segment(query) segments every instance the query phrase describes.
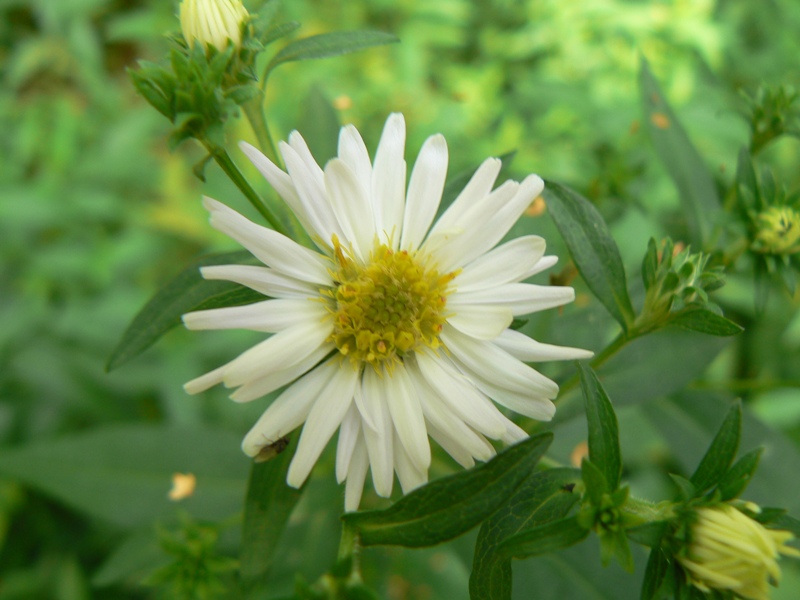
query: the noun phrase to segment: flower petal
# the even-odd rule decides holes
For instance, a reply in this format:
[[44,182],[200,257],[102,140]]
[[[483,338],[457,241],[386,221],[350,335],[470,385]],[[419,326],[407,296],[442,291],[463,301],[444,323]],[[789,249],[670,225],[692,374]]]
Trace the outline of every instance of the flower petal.
[[336,459],[336,474],[337,482],[341,484],[346,478],[356,444],[361,435],[361,418],[354,404],[351,404],[340,426],[337,444]]
[[299,362],[317,350],[324,342],[333,329],[332,323],[324,323],[312,321],[281,331],[246,351],[227,365],[223,381],[227,387],[236,387],[259,378],[266,374],[284,369]]
[[353,396],[358,377],[358,371],[347,366],[341,367],[335,358],[328,362],[333,364],[334,374],[326,386],[323,395],[318,396],[308,415],[300,437],[295,455],[290,465],[287,475],[287,484],[298,489],[305,481],[321,453],[342,421],[353,400]]
[[277,298],[319,297],[319,286],[293,278],[266,267],[242,265],[216,265],[212,266],[201,267],[200,271],[205,280],[221,280],[234,282],[247,287],[270,297]]
[[448,298],[447,307],[458,314],[462,307],[471,305],[490,306],[502,306],[511,310],[514,316],[528,314],[564,305],[574,300],[574,289],[566,286],[546,286],[522,283],[512,283],[478,291],[461,293],[455,292]]
[[256,456],[263,447],[275,442],[295,429],[305,421],[312,406],[335,373],[336,365],[330,361],[305,375],[281,394],[267,409],[245,437],[242,444],[243,451],[250,456]]
[[462,191],[438,220],[431,231],[431,236],[435,233],[454,228],[464,215],[477,203],[490,194],[503,163],[498,158],[488,158],[478,168]]
[[544,239],[538,236],[531,235],[518,238],[506,243],[483,255],[464,267],[453,283],[459,292],[463,293],[491,288],[512,282],[520,281],[528,276],[529,272],[538,264],[543,256],[546,244]]
[[518,331],[507,330],[492,342],[496,345],[518,359],[524,362],[534,362],[556,360],[578,360],[590,358],[595,354],[590,351],[577,348],[557,346],[539,342]]
[[455,328],[465,334],[479,339],[490,340],[494,339],[510,326],[513,320],[513,315],[510,308],[499,306],[460,305],[451,307],[448,302],[448,309],[453,309],[455,313],[447,318],[447,322]]
[[403,493],[407,494],[427,482],[427,467],[421,469],[407,451],[407,448],[401,440],[399,434],[395,433],[393,437],[394,442],[395,468]]
[[394,457],[392,439],[393,435],[392,418],[387,401],[387,396],[385,388],[389,375],[385,372],[379,376],[374,369],[367,367],[364,372],[362,380],[361,397],[363,409],[367,414],[362,413],[364,420],[370,422],[374,427],[363,427],[363,433],[369,455],[373,484],[378,495],[385,497],[390,496],[393,484]]
[[363,437],[359,437],[353,452],[353,455],[349,466],[345,491],[345,511],[348,512],[356,511],[360,503],[367,471],[369,464],[367,452]]
[[354,174],[357,180],[362,187],[364,195],[368,197],[371,191],[372,171],[372,166],[367,149],[357,129],[352,125],[345,125],[340,131],[338,146],[338,158],[342,160],[350,169]]
[[387,120],[376,152],[372,174],[372,193],[375,227],[379,237],[384,235],[393,240],[393,249],[397,248],[399,244],[404,212],[406,172],[406,164],[404,158],[405,136],[405,122],[402,114],[392,113]]
[[306,299],[278,299],[264,301],[242,306],[234,306],[193,312],[182,315],[183,324],[190,330],[208,330],[241,329],[273,333],[310,321],[321,321],[328,314],[324,304]]
[[342,242],[346,244],[350,241],[357,256],[363,260],[367,258],[372,247],[375,235],[375,231],[372,219],[372,208],[364,192],[355,175],[343,161],[338,159],[333,159],[327,163],[325,170],[325,184],[330,202],[345,237]]
[[396,364],[391,374],[386,374],[383,388],[391,417],[399,439],[418,472],[426,471],[430,464],[431,457],[430,448],[424,423],[422,408],[410,375],[403,363]]
[[218,384],[222,383],[225,369],[225,365],[207,373],[184,384],[184,389],[187,393],[193,395],[205,391]]
[[272,230],[253,223],[235,211],[213,199],[204,197],[204,205],[211,214],[210,225],[238,242],[266,265],[285,275],[303,281],[324,285],[331,285],[332,281],[328,272],[329,260],[321,255],[300,245],[288,238]]
[[446,178],[448,162],[448,151],[445,139],[442,135],[437,134],[427,139],[421,149],[411,174],[407,195],[400,246],[402,249],[415,250],[420,246],[436,214],[441,200]]

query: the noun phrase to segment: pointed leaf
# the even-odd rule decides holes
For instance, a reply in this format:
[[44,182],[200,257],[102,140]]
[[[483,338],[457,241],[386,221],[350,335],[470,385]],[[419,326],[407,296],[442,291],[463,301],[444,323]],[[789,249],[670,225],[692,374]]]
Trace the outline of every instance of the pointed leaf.
[[564,517],[579,499],[579,495],[572,492],[572,487],[580,478],[580,473],[576,469],[560,468],[535,473],[519,486],[507,503],[503,504],[481,527],[475,546],[472,571],[469,584],[471,598],[491,598],[495,600],[511,599],[511,559],[497,554],[497,547],[502,540],[523,531]]
[[353,31],[351,32],[337,32],[320,34],[289,43],[273,58],[268,67],[265,74],[267,74],[280,64],[295,61],[324,58],[341,55],[376,46],[400,42],[396,36],[384,32],[374,31]]
[[313,86],[309,92],[303,104],[303,109],[297,129],[301,132],[317,162],[322,165],[332,158],[336,157],[338,152],[337,144],[340,128],[340,124],[336,110],[327,99],[322,89],[318,86]]
[[645,573],[641,593],[640,600],[653,600],[662,584],[667,573],[669,565],[669,561],[664,551],[659,547],[655,547],[651,550]]
[[530,529],[526,530],[507,539],[500,544],[499,550],[503,555],[518,558],[543,555],[569,547],[585,539],[589,532],[578,523],[577,517],[573,516]]
[[670,325],[693,331],[721,337],[736,335],[745,330],[742,327],[730,320],[707,309],[695,307],[690,307],[675,313],[670,316],[668,323]]
[[657,153],[677,188],[684,211],[687,216],[691,244],[700,249],[705,248],[705,242],[709,239],[714,219],[721,206],[717,189],[713,179],[704,161],[684,130],[667,102],[657,81],[651,72],[646,61],[642,60],[640,76],[640,91],[643,104],[644,122]]
[[302,491],[288,486],[285,479],[294,454],[295,444],[290,441],[288,447],[274,458],[266,462],[254,462],[251,469],[244,511],[244,515],[240,573],[243,586],[249,595],[253,597],[260,591],[266,591],[267,577],[276,553],[280,548],[279,541],[294,508],[301,497]]
[[586,488],[586,492],[590,499],[593,506],[599,508],[602,502],[602,496],[610,491],[608,483],[602,471],[588,458],[584,458],[581,464],[581,472],[583,482]]
[[467,531],[485,519],[512,495],[514,491],[531,472],[552,441],[552,432],[537,435],[508,448],[483,465],[431,482],[403,497],[388,509],[344,514],[343,520],[358,532],[362,545],[400,545],[410,547],[430,546],[453,538]]
[[292,21],[292,22],[281,23],[268,29],[261,35],[260,42],[265,46],[266,46],[279,39],[288,35],[299,28],[301,27],[300,23]]
[[678,475],[670,473],[669,476],[676,485],[683,500],[690,500],[699,494],[692,482]]
[[755,473],[764,450],[763,446],[754,450],[746,454],[739,459],[724,476],[720,482],[718,487],[721,494],[721,500],[727,501],[737,497],[742,493],[749,483]]
[[181,322],[181,315],[187,312],[229,306],[243,305],[264,299],[264,296],[245,287],[225,281],[208,281],[202,278],[199,267],[207,265],[254,263],[255,259],[247,252],[235,252],[203,257],[183,271],[159,291],[139,312],[124,333],[108,361],[105,370],[110,371],[133,359],[153,344],[168,331]]
[[648,290],[655,282],[658,265],[658,252],[656,242],[654,238],[650,238],[645,256],[642,263],[642,278],[645,290]]
[[588,424],[588,438],[589,456],[593,464],[598,467],[604,476],[610,491],[616,490],[619,485],[622,469],[622,465],[617,418],[611,402],[593,370],[582,363],[578,363],[579,372]]
[[695,486],[697,493],[701,494],[718,484],[728,470],[737,452],[741,433],[741,422],[742,418],[741,403],[737,401],[731,408],[708,450],[690,479],[691,483]]
[[548,180],[545,189],[545,199],[548,210],[560,232],[581,275],[590,289],[597,298],[626,331],[633,323],[635,316],[628,293],[626,277],[619,250],[611,235],[605,222],[592,203],[569,188]]

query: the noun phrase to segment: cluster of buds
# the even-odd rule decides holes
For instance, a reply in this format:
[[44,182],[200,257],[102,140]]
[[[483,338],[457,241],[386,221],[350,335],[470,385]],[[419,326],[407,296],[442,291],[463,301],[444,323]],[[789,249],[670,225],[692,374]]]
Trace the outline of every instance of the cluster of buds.
[[800,94],[791,87],[786,85],[780,85],[775,87],[761,86],[753,95],[743,94],[747,107],[745,115],[751,126],[751,139],[750,152],[755,155],[771,141],[783,135],[789,135],[800,136]]

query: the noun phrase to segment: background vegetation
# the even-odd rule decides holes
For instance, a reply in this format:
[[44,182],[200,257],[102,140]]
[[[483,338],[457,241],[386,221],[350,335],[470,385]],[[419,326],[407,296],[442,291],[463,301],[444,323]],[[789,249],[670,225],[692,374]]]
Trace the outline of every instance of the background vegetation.
[[[232,247],[208,227],[198,199],[203,192],[253,215],[242,196],[211,164],[205,186],[191,172],[202,151],[188,143],[170,154],[164,141],[169,124],[136,95],[126,71],[140,59],[158,59],[167,47],[163,34],[177,29],[177,3],[154,0],[0,0],[0,539],[0,599],[172,598],[171,583],[188,575],[175,566],[195,560],[214,566],[206,592],[213,598],[215,582],[224,590],[238,543],[241,505],[250,463],[238,450],[240,438],[265,405],[234,406],[220,389],[189,398],[180,385],[237,354],[251,339],[247,334],[174,332],[125,368],[106,374],[104,364],[132,316],[162,284],[200,254]],[[744,92],[753,94],[761,84],[800,86],[800,5],[792,0],[718,0],[643,2],[616,0],[443,0],[433,3],[408,0],[290,1],[283,16],[303,23],[302,34],[367,28],[393,32],[402,43],[336,59],[288,64],[271,77],[267,97],[274,137],[282,139],[294,128],[316,133],[318,156],[330,156],[336,133],[320,136],[319,115],[330,103],[341,123],[354,122],[373,149],[387,113],[402,110],[409,124],[409,158],[430,133],[444,132],[451,149],[451,176],[473,166],[486,156],[515,152],[510,174],[534,172],[569,185],[594,201],[614,233],[639,303],[643,297],[638,271],[649,237],[686,239],[676,188],[653,150],[643,121],[636,74],[645,55],[721,190],[732,185],[738,149],[749,141]],[[672,332],[627,348],[626,360],[643,366],[605,385],[619,412],[626,476],[639,496],[659,498],[672,493],[663,471],[691,472],[733,396],[745,400],[744,450],[762,444],[768,449],[747,499],[800,511],[800,466],[800,299],[776,285],[763,316],[755,313],[752,268],[744,258],[714,298],[746,332],[735,338],[702,338]],[[369,549],[364,552],[365,578],[384,598],[465,599],[475,533],[430,550]],[[334,483],[330,453],[320,464],[284,538],[274,597],[292,592],[295,571],[314,582],[334,560],[338,540],[341,491]],[[637,574],[621,590],[613,566],[600,568],[595,547],[587,544],[560,554],[514,564],[517,596],[637,598],[645,556],[636,553]],[[561,314],[541,315],[525,327],[542,341],[600,349],[613,337],[616,326],[569,267],[568,255],[549,216],[532,211],[523,227],[544,235],[561,260],[557,277],[576,286],[579,298]],[[800,141],[788,136],[769,145],[759,158],[790,191],[800,188]],[[551,454],[565,463],[585,436],[586,422],[570,411],[567,397]],[[197,494],[177,504],[167,498],[172,472],[196,473]],[[775,598],[800,596],[800,569],[786,561],[784,581]],[[228,129],[229,140],[253,138],[243,120]],[[434,477],[455,469],[442,454],[431,469]],[[569,365],[545,370],[562,381],[574,372]],[[245,172],[268,194],[253,168]],[[370,495],[365,506],[383,505]]]

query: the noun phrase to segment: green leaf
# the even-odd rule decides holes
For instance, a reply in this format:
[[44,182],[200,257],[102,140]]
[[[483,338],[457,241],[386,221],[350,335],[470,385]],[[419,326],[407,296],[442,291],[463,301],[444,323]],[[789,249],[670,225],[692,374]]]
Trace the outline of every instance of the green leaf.
[[352,32],[335,32],[316,35],[292,42],[275,55],[266,70],[265,75],[269,74],[275,67],[288,62],[331,57],[345,54],[376,46],[400,42],[396,36],[384,32],[374,31],[354,31]]
[[724,337],[736,335],[745,330],[742,327],[732,321],[709,310],[703,308],[691,307],[672,314],[669,319],[668,324],[688,330],[715,336]]
[[575,482],[580,480],[580,473],[576,469],[560,468],[535,473],[523,482],[509,499],[481,527],[475,546],[472,571],[469,582],[471,598],[491,598],[495,600],[511,599],[511,564],[510,559],[497,554],[497,546],[502,540],[522,531],[564,517],[580,497],[571,491]]
[[323,165],[329,160],[337,156],[338,150],[337,140],[339,135],[340,125],[337,113],[319,86],[313,86],[305,99],[301,116],[297,129],[301,132],[318,164]]
[[551,553],[574,545],[586,538],[589,532],[579,524],[576,516],[567,517],[517,534],[503,541],[499,547],[499,551],[505,556],[517,558],[523,558]]
[[593,464],[599,468],[612,492],[618,488],[620,481],[622,469],[622,465],[617,417],[610,401],[592,368],[578,362],[578,366],[588,425],[588,440],[589,456]]
[[682,499],[685,500],[689,500],[693,498],[697,495],[697,490],[692,482],[678,475],[670,473],[669,476],[677,487]]
[[[102,430],[38,442],[14,449],[4,449],[0,456],[0,472],[38,489],[81,512],[126,527],[148,524],[175,514],[178,506],[200,519],[217,520],[228,517],[240,510],[248,462],[240,451],[240,437],[229,432],[204,428],[188,429],[146,425],[110,426]],[[167,497],[174,473],[193,473],[198,483],[194,494],[177,504]]]
[[658,266],[658,250],[656,242],[654,238],[649,239],[646,253],[643,259],[641,271],[642,271],[642,278],[645,290],[648,290],[655,283]]
[[764,448],[758,448],[741,457],[730,469],[723,477],[718,486],[721,496],[721,500],[726,501],[737,497],[742,493],[749,483],[754,475],[759,464]]
[[362,545],[398,545],[410,547],[430,546],[453,538],[467,531],[491,515],[514,491],[531,472],[552,441],[552,432],[534,436],[504,450],[487,463],[466,471],[433,481],[403,497],[388,509],[344,514],[343,520],[358,532]]
[[737,196],[739,203],[741,209],[746,212],[753,211],[759,212],[764,208],[751,156],[747,147],[742,147],[738,155],[736,176]]
[[544,194],[548,210],[567,245],[578,270],[592,292],[618,322],[627,331],[634,321],[635,316],[628,293],[625,273],[618,247],[614,241],[603,219],[592,203],[570,189],[554,182],[547,181]]
[[259,592],[266,590],[267,577],[275,558],[275,554],[280,548],[279,541],[293,510],[300,498],[302,491],[288,486],[286,482],[286,475],[294,454],[295,444],[290,441],[288,448],[269,461],[260,463],[253,463],[251,470],[244,510],[244,515],[240,573],[245,591],[252,597],[257,597]]
[[263,295],[242,286],[224,281],[208,281],[202,278],[199,267],[209,265],[234,264],[255,264],[255,259],[247,252],[242,251],[204,257],[189,266],[159,291],[139,312],[126,330],[107,362],[106,370],[110,371],[131,360],[146,350],[172,328],[181,323],[181,316],[188,312],[228,306],[242,305],[265,299]]
[[615,558],[620,566],[628,573],[632,573],[634,569],[633,557],[628,539],[624,530],[621,529],[616,531],[601,531],[599,535],[601,546],[601,564],[606,567],[611,563],[611,559]]
[[93,576],[91,581],[93,585],[100,587],[112,585],[128,581],[140,580],[146,575],[169,564],[170,560],[159,544],[154,529],[150,527],[130,535],[117,547],[113,550]]
[[640,75],[640,90],[643,106],[644,122],[657,153],[677,188],[684,211],[687,216],[691,244],[700,249],[705,248],[710,235],[714,219],[720,210],[720,201],[714,181],[705,163],[679,122],[675,114],[667,102],[659,85],[649,68],[647,63],[643,58]]
[[741,424],[742,418],[741,403],[737,401],[730,409],[718,432],[690,480],[700,495],[718,484],[728,470],[737,452],[741,435]]
[[588,458],[584,458],[581,465],[582,480],[586,488],[586,492],[590,499],[593,506],[600,509],[602,503],[602,495],[610,492],[609,484],[603,472]]
[[797,519],[787,514],[782,514],[769,523],[770,529],[790,531],[795,537],[800,537],[800,520]]
[[642,585],[640,600],[653,600],[662,584],[667,573],[669,565],[669,561],[664,551],[659,547],[655,547],[651,550]]
[[286,36],[300,28],[300,23],[292,21],[290,22],[286,22],[272,27],[263,32],[259,40],[264,46],[266,46],[279,39]]

